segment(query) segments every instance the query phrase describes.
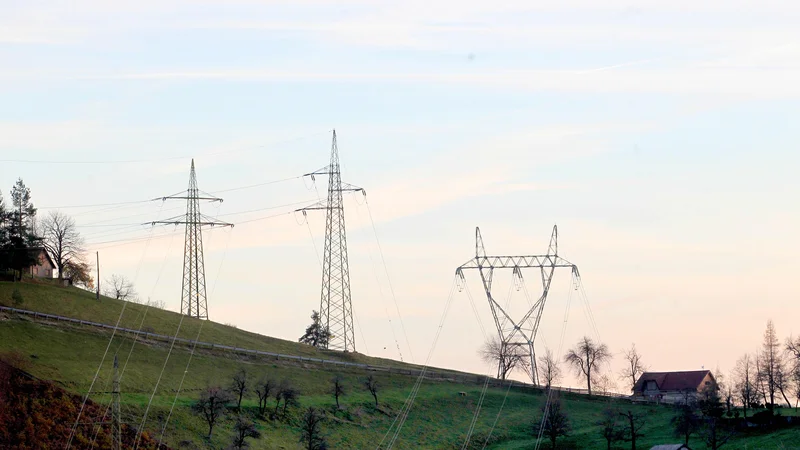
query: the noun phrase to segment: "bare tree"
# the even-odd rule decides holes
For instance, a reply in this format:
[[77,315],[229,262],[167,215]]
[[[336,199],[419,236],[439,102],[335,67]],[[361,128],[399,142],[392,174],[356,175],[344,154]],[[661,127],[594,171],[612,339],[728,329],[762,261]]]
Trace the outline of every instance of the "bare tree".
[[320,426],[324,419],[323,415],[313,407],[309,407],[304,414],[301,424],[301,436],[300,441],[305,444],[305,448],[308,450],[324,450],[328,448],[325,440],[322,435]]
[[377,381],[371,373],[364,381],[364,385],[373,397],[375,402],[375,406],[378,407],[378,399],[377,395],[379,387]]
[[345,395],[345,392],[343,384],[343,380],[341,376],[337,374],[332,380],[332,388],[331,392],[335,398],[337,410],[340,409],[339,397]]
[[621,425],[620,413],[616,409],[609,406],[604,409],[601,415],[601,420],[596,424],[600,426],[602,436],[607,442],[607,449],[611,450],[613,443],[624,440],[625,432]]
[[758,394],[756,384],[756,372],[751,355],[745,353],[737,362],[734,369],[734,378],[733,382],[735,386],[735,393],[743,408],[744,419],[747,419],[747,410],[758,402]]
[[232,401],[229,393],[223,389],[218,387],[207,387],[201,394],[198,400],[192,404],[192,411],[196,414],[200,415],[206,422],[209,428],[208,439],[212,437],[213,428],[220,418],[225,414],[227,405]]
[[729,415],[732,411],[734,395],[732,384],[723,373],[718,365],[713,373],[717,386],[720,395],[726,408],[726,411]]
[[261,433],[257,429],[252,421],[243,416],[239,415],[237,418],[233,428],[234,434],[231,446],[235,449],[240,450],[250,448],[246,438],[253,438],[257,439],[261,437]]
[[703,426],[701,430],[701,434],[705,441],[707,447],[716,450],[723,446],[733,435],[733,430],[727,425],[722,417],[724,413],[724,405],[718,391],[717,387],[713,385],[705,386],[701,393],[701,397],[698,404],[702,417]]
[[567,436],[571,430],[570,422],[568,418],[562,410],[559,395],[552,395],[551,399],[542,406],[542,417],[534,422],[533,430],[536,435],[546,436],[551,441],[551,448],[555,449],[557,440],[560,437]]
[[627,380],[631,391],[632,392],[638,379],[648,368],[643,362],[641,356],[638,352],[634,344],[632,344],[630,349],[622,351],[626,362],[625,367],[620,375],[620,379]]
[[248,386],[248,382],[247,371],[243,368],[242,368],[234,374],[232,380],[230,388],[233,395],[237,397],[237,411],[241,412],[241,404],[244,394],[249,390]]
[[695,407],[687,402],[677,406],[676,414],[672,417],[671,422],[675,436],[684,439],[684,446],[688,447],[689,441],[691,436],[699,431],[701,424],[701,420],[696,413]]
[[783,360],[780,345],[773,322],[770,319],[767,324],[767,328],[764,335],[761,357],[759,363],[759,374],[765,389],[765,396],[769,397],[768,408],[774,412],[775,394],[781,391],[782,387],[781,384],[784,378],[783,373]]
[[114,274],[108,279],[106,279],[104,284],[106,287],[103,295],[120,300],[129,301],[135,301],[137,294],[131,281],[123,275]]
[[40,229],[43,239],[43,245],[53,260],[58,270],[58,276],[59,280],[63,279],[68,265],[71,264],[79,264],[83,262],[83,256],[85,251],[83,239],[78,231],[74,221],[71,217],[56,210],[51,212],[40,222]]
[[545,348],[544,355],[539,357],[537,367],[540,379],[544,381],[547,389],[551,388],[554,384],[559,382],[562,377],[562,372],[559,366],[559,362],[552,352],[549,348]]
[[482,360],[487,363],[497,365],[497,377],[504,381],[510,373],[516,369],[523,370],[529,370],[530,366],[530,360],[529,353],[522,346],[503,342],[496,337],[493,337],[488,339],[478,353]]
[[573,369],[577,376],[581,376],[586,378],[588,394],[592,395],[592,374],[598,372],[600,364],[610,360],[612,356],[605,344],[593,342],[591,338],[585,336],[577,343],[575,347],[569,350],[565,356],[565,360]]
[[638,438],[645,437],[641,430],[646,423],[646,419],[645,415],[628,410],[620,413],[626,424],[625,432],[627,440],[631,442],[631,450],[636,450],[636,442]]
[[592,378],[592,382],[593,388],[595,392],[599,392],[603,395],[607,395],[608,393],[612,392],[616,389],[617,385],[613,377],[608,374],[601,374]]
[[282,417],[286,417],[287,410],[289,406],[299,406],[299,400],[300,392],[289,381],[285,380],[281,382],[281,383],[277,393],[276,394],[276,405],[275,414],[277,414],[281,401],[283,401]]
[[268,399],[271,394],[277,387],[277,383],[273,380],[269,378],[262,378],[256,385],[255,391],[258,397],[259,401],[259,415],[263,417],[266,413],[267,403]]

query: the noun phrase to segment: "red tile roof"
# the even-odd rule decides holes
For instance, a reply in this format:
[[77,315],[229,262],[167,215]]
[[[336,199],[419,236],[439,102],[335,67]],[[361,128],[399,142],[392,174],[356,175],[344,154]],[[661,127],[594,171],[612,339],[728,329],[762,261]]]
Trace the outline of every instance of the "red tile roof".
[[689,389],[695,390],[701,388],[701,384],[706,376],[710,374],[710,370],[702,370],[698,371],[662,372],[644,372],[637,381],[634,387],[634,392],[641,392],[646,381],[655,381],[660,391],[681,391]]

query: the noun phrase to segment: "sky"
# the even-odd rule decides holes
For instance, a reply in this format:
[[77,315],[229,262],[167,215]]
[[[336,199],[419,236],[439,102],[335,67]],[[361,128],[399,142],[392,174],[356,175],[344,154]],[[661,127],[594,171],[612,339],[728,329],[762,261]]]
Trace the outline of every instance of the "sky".
[[[180,309],[183,229],[145,224],[183,214],[185,203],[159,199],[187,188],[190,160],[195,159],[199,188],[225,200],[201,205],[205,214],[237,225],[209,230],[204,235],[210,319],[268,335],[296,341],[319,305],[324,218],[320,213],[298,214],[291,212],[325,195],[326,179],[301,177],[328,164],[332,129],[337,131],[343,179],[368,193],[344,195],[358,351],[375,356],[430,364],[481,373],[494,372],[476,354],[484,339],[496,332],[477,273],[466,273],[467,289],[455,292],[434,351],[430,353],[457,267],[473,257],[475,226],[480,226],[489,254],[544,254],[553,224],[559,225],[559,254],[579,267],[586,299],[571,291],[570,271],[556,272],[536,346],[562,354],[584,334],[607,343],[615,358],[605,369],[617,374],[623,367],[622,351],[634,343],[652,370],[731,369],[739,355],[757,350],[769,318],[783,338],[798,333],[798,214],[796,210],[800,102],[800,5],[786,1],[525,0],[485,1],[240,0],[0,1],[0,188],[7,199],[15,179],[23,177],[42,216],[57,209],[74,217],[92,252],[99,251],[102,272],[132,279],[140,296]],[[513,290],[511,273],[497,274],[493,293],[519,315],[525,312],[524,291]],[[524,273],[526,285],[535,297],[541,286],[534,271]],[[569,375],[563,384],[581,384]]]

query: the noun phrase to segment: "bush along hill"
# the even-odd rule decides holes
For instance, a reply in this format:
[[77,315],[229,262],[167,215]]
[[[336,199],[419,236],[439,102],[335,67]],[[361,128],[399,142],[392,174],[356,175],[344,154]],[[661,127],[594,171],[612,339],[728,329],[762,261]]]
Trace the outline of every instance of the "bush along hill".
[[[177,344],[102,328],[0,311],[0,353],[5,361],[0,384],[0,448],[60,448],[71,433],[89,385],[93,386],[76,428],[72,448],[110,448],[108,407],[110,403],[114,355],[119,362],[124,449],[139,436],[139,448],[157,448],[159,441],[167,448],[349,449],[385,448],[416,382],[419,367],[357,354],[325,351],[293,342],[262,336],[212,322],[185,320],[179,335],[211,342],[278,353],[361,363],[395,370],[377,370],[281,358]],[[684,412],[667,406],[632,403],[626,400],[566,393],[549,397],[541,390],[491,379],[487,385],[483,376],[440,370],[445,376],[423,381],[393,448],[456,448],[529,449],[541,438],[541,448],[647,448],[659,444],[683,442],[675,421]],[[96,301],[94,295],[72,287],[0,282],[0,303],[11,308],[15,290],[22,299],[21,308],[114,325],[124,307],[121,325],[173,336],[181,316],[171,312],[106,298]],[[800,440],[800,430],[790,420],[771,418],[762,426],[744,427],[725,411],[720,417],[718,432],[724,448],[793,448]],[[694,413],[689,441],[691,448],[707,448],[709,417],[721,411],[717,403]],[[783,418],[794,413],[784,409]]]

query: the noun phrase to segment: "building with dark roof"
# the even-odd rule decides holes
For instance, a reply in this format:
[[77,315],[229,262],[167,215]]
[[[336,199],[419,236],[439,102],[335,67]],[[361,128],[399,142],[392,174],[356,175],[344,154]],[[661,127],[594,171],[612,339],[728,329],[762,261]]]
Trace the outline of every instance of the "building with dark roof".
[[55,265],[45,248],[41,247],[35,247],[28,250],[36,261],[36,264],[30,266],[23,269],[23,273],[27,274],[34,278],[45,278],[50,279],[54,277]]
[[634,386],[632,400],[647,401],[661,403],[680,404],[691,403],[697,400],[698,395],[708,386],[716,388],[716,381],[710,370],[702,370],[698,371],[660,372],[646,372],[641,375]]

